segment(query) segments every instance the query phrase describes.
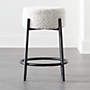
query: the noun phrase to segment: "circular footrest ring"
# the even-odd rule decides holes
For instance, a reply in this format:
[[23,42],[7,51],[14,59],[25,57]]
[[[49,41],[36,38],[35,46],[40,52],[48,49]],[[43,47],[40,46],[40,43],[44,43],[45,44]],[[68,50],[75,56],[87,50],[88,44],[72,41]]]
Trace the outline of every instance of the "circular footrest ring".
[[[60,58],[50,57],[34,57],[32,58],[28,58],[27,60],[27,65],[30,66],[57,66],[61,65],[61,58],[60,60]],[[34,60],[53,60],[60,61],[60,62],[54,63],[36,63],[28,62],[29,61],[33,61]],[[24,64],[24,60],[23,58],[20,62],[23,66]],[[64,59],[64,64],[67,64],[68,63],[66,59]]]

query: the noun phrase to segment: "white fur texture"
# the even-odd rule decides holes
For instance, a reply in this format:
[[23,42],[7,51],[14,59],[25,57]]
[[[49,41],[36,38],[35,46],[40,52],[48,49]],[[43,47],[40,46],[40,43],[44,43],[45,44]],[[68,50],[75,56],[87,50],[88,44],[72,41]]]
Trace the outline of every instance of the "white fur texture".
[[55,28],[53,29],[58,28],[58,18],[61,18],[62,20],[62,26],[64,26],[64,17],[65,13],[64,9],[60,8],[48,7],[42,7],[44,8],[40,7],[33,7],[35,8],[31,7],[27,7],[23,9],[23,27],[26,28],[27,26],[27,18],[30,18],[30,27],[33,28],[40,28],[44,29]]

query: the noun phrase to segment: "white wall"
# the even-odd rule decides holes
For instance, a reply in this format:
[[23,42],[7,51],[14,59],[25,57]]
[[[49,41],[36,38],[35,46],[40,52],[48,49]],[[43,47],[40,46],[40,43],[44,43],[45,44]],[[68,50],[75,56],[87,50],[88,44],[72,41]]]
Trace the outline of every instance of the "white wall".
[[[22,8],[26,6],[53,6],[64,7],[66,11],[66,25],[64,31],[64,46],[67,47],[76,47],[78,46],[79,26],[79,0],[1,0],[0,3],[0,47],[24,47],[24,43],[25,39],[24,40],[25,34],[25,30],[23,30],[21,23],[22,25]],[[56,32],[50,32],[52,31],[47,32],[42,31],[42,32],[40,31],[36,32],[38,31],[34,31],[30,33],[31,37],[31,44],[30,42],[32,48],[33,47],[57,47],[58,45],[58,33]]]
[[81,4],[82,2],[81,7],[84,7],[80,9],[82,10],[80,11],[82,11],[80,16],[82,17],[81,20],[81,25],[80,23],[81,27],[80,25],[81,29],[80,27],[81,37],[80,38],[79,49],[80,53],[85,54],[90,54],[90,0],[81,0]]

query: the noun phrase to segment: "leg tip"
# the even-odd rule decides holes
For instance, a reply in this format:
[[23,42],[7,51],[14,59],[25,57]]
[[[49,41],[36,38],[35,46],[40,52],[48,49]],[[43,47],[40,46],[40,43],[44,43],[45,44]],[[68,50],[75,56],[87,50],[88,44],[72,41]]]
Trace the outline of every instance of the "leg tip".
[[24,81],[26,81],[26,78],[24,78]]

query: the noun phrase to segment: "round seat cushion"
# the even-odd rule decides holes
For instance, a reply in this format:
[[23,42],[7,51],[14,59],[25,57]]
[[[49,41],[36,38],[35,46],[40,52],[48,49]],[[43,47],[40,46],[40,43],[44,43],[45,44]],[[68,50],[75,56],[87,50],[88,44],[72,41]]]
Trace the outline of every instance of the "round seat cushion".
[[60,8],[50,7],[25,7],[23,10],[23,27],[26,28],[27,26],[27,20],[29,17],[30,21],[30,28],[37,28],[46,29],[50,29],[48,28],[54,29],[58,28],[58,19],[61,18],[62,20],[62,26],[64,26],[64,17],[65,13],[64,9]]

